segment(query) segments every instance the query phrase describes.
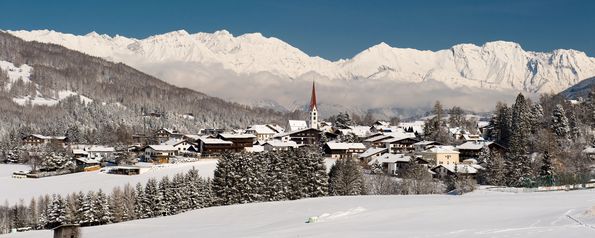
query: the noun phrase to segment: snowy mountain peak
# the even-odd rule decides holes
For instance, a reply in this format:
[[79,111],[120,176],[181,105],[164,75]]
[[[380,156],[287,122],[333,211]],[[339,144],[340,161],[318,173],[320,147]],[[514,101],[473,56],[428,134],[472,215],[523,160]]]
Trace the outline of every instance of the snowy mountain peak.
[[[477,88],[501,90],[517,90],[529,92],[559,92],[583,79],[595,76],[595,59],[587,56],[584,52],[572,50],[555,50],[548,53],[525,51],[517,42],[499,41],[488,42],[480,46],[472,44],[457,44],[445,50],[434,51],[392,47],[386,43],[382,42],[362,51],[352,58],[333,62],[319,57],[313,57],[279,39],[272,37],[266,37],[259,33],[251,33],[235,36],[227,30],[220,30],[213,33],[195,33],[191,34],[184,30],[175,31],[140,39],[128,38],[121,36],[111,37],[93,32],[83,36],[78,36],[45,30],[40,31],[7,31],[26,40],[55,43],[76,50],[115,61],[127,63],[142,70],[146,65],[182,62],[204,67],[216,66],[233,72],[238,75],[249,75],[266,72],[282,78],[298,78],[303,75],[310,79],[316,75],[326,78],[346,80],[355,79],[380,79],[398,82],[422,82],[430,80],[438,81],[452,88],[464,86]],[[201,72],[200,75],[212,75],[214,72]],[[165,72],[149,72],[160,76]]]

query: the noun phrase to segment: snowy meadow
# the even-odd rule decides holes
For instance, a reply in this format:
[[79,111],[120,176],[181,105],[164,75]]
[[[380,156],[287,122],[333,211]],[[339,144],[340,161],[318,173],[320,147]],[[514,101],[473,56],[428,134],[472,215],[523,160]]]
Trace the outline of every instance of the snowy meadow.
[[[442,195],[396,196],[360,196],[315,198],[290,201],[257,203],[216,207],[196,210],[173,216],[140,220],[108,225],[82,228],[84,238],[128,237],[157,238],[174,234],[178,237],[269,237],[541,237],[593,237],[595,233],[595,190],[539,193],[507,193],[479,190],[462,196]],[[45,230],[6,235],[1,237],[19,238],[51,237],[53,232]],[[306,223],[309,217],[318,217],[318,222],[312,224]]]

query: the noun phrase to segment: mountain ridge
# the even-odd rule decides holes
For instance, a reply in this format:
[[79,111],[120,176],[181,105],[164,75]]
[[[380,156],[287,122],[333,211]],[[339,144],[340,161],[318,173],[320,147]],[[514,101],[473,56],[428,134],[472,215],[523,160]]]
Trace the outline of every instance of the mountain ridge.
[[[362,88],[375,88],[375,83],[380,82],[397,90],[402,84],[426,82],[440,83],[443,91],[455,91],[470,87],[479,93],[486,91],[502,94],[525,92],[530,94],[557,93],[587,78],[595,76],[595,59],[577,50],[560,49],[547,52],[524,51],[519,43],[504,41],[487,42],[480,46],[466,43],[435,51],[393,47],[383,42],[362,51],[351,58],[332,61],[316,56],[310,56],[299,49],[275,37],[266,37],[259,33],[249,33],[236,36],[225,30],[208,33],[201,32],[190,34],[185,29],[147,37],[143,39],[128,38],[120,35],[111,36],[94,32],[81,36],[48,30],[31,31],[5,31],[23,39],[57,44],[95,56],[117,62],[122,62],[178,86],[187,87],[243,103],[251,103],[263,101],[275,101],[286,108],[290,108],[295,100],[301,100],[302,96],[292,91],[298,81],[315,81],[328,87],[328,94],[338,90],[361,94],[366,91],[343,88],[345,82],[356,82]],[[360,102],[356,100],[348,102],[359,108],[394,107],[395,102],[378,100],[370,98]],[[230,89],[238,83],[249,84],[260,91],[251,95]],[[329,104],[346,104],[342,99],[328,97]],[[411,107],[430,104],[425,101],[398,105]],[[426,100],[432,101],[444,99],[433,95]],[[214,84],[205,89],[196,85]],[[475,109],[479,108],[486,109],[487,105],[477,105]]]

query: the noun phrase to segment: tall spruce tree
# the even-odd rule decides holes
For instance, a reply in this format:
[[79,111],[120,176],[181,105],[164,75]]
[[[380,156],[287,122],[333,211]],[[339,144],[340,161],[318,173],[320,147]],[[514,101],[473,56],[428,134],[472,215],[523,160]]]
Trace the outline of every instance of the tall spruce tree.
[[508,174],[507,176],[508,180],[508,185],[517,187],[524,186],[530,186],[533,180],[531,161],[528,155],[528,147],[529,137],[531,126],[530,128],[529,106],[525,98],[521,93],[517,97],[512,109],[512,120],[511,129],[512,133],[510,141],[509,151],[506,162]]
[[48,212],[47,219],[48,219],[46,228],[52,229],[61,225],[66,221],[66,205],[64,199],[59,195],[55,195],[55,193],[52,197],[52,201]]
[[552,164],[551,155],[550,157],[549,151],[545,150],[542,159],[542,166],[541,164],[539,175],[540,185],[549,186],[555,185],[554,184],[554,170]]
[[562,145],[566,144],[570,139],[570,132],[569,123],[564,109],[561,104],[557,104],[554,109],[553,111],[551,127],[554,133],[556,134],[558,142]]

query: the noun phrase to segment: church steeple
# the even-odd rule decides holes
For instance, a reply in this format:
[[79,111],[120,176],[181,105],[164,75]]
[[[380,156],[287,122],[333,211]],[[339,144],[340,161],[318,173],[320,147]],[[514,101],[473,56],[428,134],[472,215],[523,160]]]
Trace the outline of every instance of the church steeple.
[[312,128],[319,129],[318,118],[317,105],[316,92],[315,87],[315,83],[313,82],[312,86],[312,90],[310,104],[310,128]]
[[315,84],[313,80],[312,89],[310,105],[310,110],[311,112],[313,108],[317,107],[316,93],[315,88]]

